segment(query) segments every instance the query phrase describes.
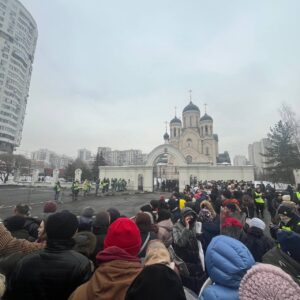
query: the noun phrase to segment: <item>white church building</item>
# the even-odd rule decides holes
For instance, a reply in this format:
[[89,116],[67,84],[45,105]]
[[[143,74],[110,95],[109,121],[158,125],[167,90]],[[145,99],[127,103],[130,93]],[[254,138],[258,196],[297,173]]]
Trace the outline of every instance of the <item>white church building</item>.
[[239,166],[217,165],[218,149],[218,135],[214,133],[213,122],[213,118],[205,112],[202,117],[199,107],[193,103],[190,98],[190,102],[183,110],[182,115],[182,119],[178,118],[175,112],[175,116],[170,122],[169,135],[167,132],[163,135],[164,143],[154,148],[149,154],[147,160],[146,165],[134,166],[100,166],[100,178],[125,178],[128,182],[128,189],[136,190],[153,191],[157,181],[174,180],[178,180],[179,189],[183,190],[186,184],[190,184],[192,178],[196,180],[231,180],[229,179],[250,181],[254,180],[254,171],[252,166]]

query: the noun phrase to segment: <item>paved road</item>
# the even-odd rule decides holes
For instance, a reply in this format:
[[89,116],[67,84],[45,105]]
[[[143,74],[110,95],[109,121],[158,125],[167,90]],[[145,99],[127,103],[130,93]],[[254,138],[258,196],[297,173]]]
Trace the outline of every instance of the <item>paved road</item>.
[[[90,195],[84,198],[83,196],[79,196],[78,201],[72,202],[70,190],[63,190],[61,197],[63,204],[59,204],[59,209],[68,209],[78,215],[84,207],[91,206],[98,211],[112,207],[119,209],[121,213],[128,216],[132,216],[136,214],[141,206],[147,203],[152,199],[159,199],[160,194],[156,193],[137,194],[131,193],[115,193],[115,195],[100,196]],[[41,216],[44,203],[49,200],[53,200],[54,194],[53,189],[49,188],[9,187],[0,187],[0,218],[3,219],[11,215],[14,207],[18,203],[28,203],[32,208],[32,216]]]

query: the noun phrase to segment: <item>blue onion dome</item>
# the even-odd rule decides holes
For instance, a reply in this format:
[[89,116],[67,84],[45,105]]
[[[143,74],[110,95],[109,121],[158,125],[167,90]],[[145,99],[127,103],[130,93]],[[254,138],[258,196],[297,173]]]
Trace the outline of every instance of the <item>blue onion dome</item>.
[[189,111],[195,111],[200,112],[200,111],[199,107],[192,103],[192,101],[190,101],[190,103],[184,108],[183,113]]
[[169,134],[166,132],[163,136],[164,140],[169,140]]
[[213,121],[213,118],[206,113],[200,118],[200,121]]
[[180,119],[179,118],[178,119],[176,115],[170,122],[170,124],[175,124],[173,123],[181,124],[182,123]]

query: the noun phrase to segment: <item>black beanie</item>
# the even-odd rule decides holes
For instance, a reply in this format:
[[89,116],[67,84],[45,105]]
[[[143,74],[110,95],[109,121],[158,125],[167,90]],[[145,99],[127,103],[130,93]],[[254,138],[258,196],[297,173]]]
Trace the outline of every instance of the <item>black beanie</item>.
[[76,232],[78,228],[78,220],[76,216],[68,211],[62,211],[49,216],[46,223],[46,228],[45,228],[47,236],[48,239],[57,240],[64,240],[71,239],[74,235]]

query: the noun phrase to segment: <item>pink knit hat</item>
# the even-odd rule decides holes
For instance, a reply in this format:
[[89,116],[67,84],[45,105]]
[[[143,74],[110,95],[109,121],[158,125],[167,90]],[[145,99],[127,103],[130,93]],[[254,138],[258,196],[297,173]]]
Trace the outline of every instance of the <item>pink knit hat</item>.
[[281,269],[272,265],[266,264],[261,263],[254,266],[249,270],[243,278],[241,282],[239,290],[240,300],[296,300],[300,300],[300,288],[290,276]]

